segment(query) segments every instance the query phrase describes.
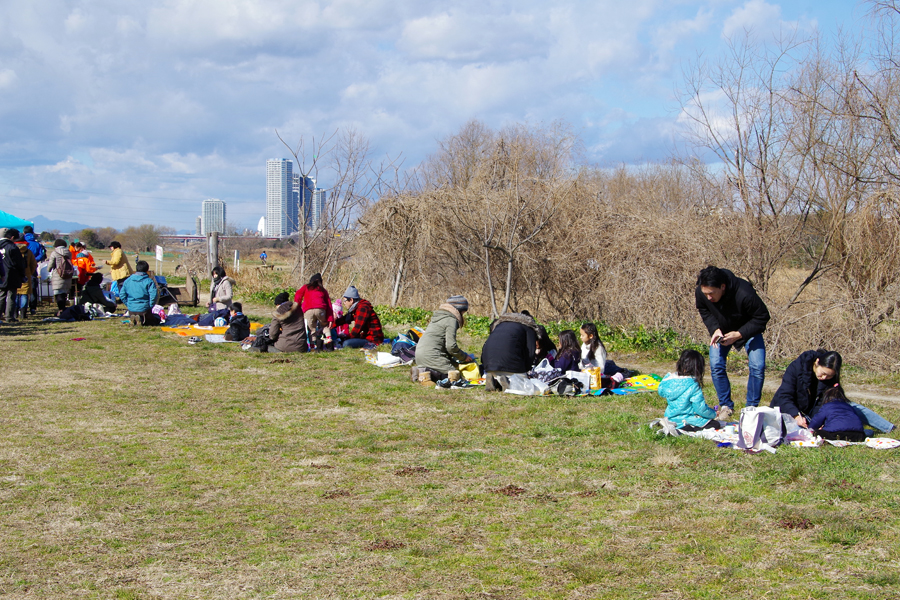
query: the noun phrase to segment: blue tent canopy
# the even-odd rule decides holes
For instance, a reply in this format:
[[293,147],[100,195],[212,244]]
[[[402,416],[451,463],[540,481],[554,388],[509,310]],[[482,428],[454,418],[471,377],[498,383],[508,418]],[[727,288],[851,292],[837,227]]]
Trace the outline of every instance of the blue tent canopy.
[[21,228],[28,225],[33,227],[33,222],[22,219],[0,210],[0,228],[18,228],[21,232]]

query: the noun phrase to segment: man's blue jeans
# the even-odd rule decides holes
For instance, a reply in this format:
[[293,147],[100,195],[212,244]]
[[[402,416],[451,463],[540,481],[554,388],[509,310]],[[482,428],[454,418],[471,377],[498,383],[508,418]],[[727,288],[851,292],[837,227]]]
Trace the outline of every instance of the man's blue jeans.
[[[762,335],[757,335],[748,339],[744,347],[748,355],[749,376],[748,378],[746,406],[759,406],[765,375],[765,345]],[[709,354],[711,377],[717,394],[719,405],[734,409],[734,403],[731,397],[731,388],[726,369],[728,356],[731,346],[710,346]]]

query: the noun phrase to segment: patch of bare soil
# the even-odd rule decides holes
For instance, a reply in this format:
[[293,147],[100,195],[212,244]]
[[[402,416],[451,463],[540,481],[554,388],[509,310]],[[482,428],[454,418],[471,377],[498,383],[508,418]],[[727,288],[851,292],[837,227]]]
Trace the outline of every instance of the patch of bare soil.
[[326,492],[321,496],[325,499],[334,499],[344,497],[350,497],[351,493],[346,490],[334,490]]
[[788,529],[810,529],[814,527],[813,523],[808,518],[790,517],[779,520],[778,525],[783,528]]
[[403,477],[418,475],[428,473],[430,472],[430,469],[420,466],[413,467],[405,467],[394,472],[395,475]]
[[382,539],[384,540],[379,540],[365,547],[366,551],[394,550],[405,548],[406,544],[402,542],[394,540]]
[[522,495],[527,491],[523,488],[519,487],[512,484],[507,485],[507,486],[493,490],[492,491],[499,494],[511,497],[516,497]]

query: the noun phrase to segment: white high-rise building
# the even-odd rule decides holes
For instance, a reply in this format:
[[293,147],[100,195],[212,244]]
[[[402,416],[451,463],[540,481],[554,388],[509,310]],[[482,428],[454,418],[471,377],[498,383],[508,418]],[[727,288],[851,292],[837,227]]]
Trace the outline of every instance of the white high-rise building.
[[323,218],[324,220],[325,206],[327,198],[327,190],[320,188],[316,188],[312,197],[312,205],[310,215],[311,227],[314,229],[318,229],[324,227]]
[[266,237],[286,237],[296,230],[297,218],[297,204],[294,193],[294,179],[292,171],[292,162],[288,159],[268,159],[267,164],[267,193],[266,198],[265,233]]
[[225,233],[226,221],[226,206],[225,202],[218,199],[208,199],[203,201],[202,206],[201,221],[202,235],[207,235],[212,232]]
[[202,216],[197,216],[195,225],[196,225],[195,229],[198,236],[202,235]]

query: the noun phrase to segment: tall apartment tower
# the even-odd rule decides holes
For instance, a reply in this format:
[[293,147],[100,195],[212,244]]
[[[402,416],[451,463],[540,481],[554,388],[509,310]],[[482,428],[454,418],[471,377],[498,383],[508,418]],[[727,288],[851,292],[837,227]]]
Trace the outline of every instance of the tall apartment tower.
[[297,217],[297,204],[294,192],[294,177],[292,171],[292,162],[288,159],[268,159],[267,164],[267,192],[266,197],[265,236],[270,237],[282,237],[287,236],[296,231]]
[[323,218],[324,220],[325,205],[327,198],[327,190],[320,188],[316,188],[313,194],[311,212],[311,228],[318,229],[324,227]]
[[196,234],[198,236],[202,235],[202,216],[197,216],[195,225],[197,226],[195,228]]
[[202,235],[207,235],[212,232],[225,233],[226,219],[226,206],[225,202],[218,199],[208,199],[203,201],[202,206],[201,221]]

